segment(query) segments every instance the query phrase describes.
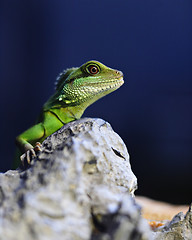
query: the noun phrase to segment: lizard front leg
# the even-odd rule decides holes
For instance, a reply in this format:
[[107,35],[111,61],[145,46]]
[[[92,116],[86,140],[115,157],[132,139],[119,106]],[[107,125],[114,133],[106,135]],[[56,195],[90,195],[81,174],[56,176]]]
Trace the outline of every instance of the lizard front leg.
[[23,165],[26,158],[28,164],[30,164],[32,156],[36,156],[36,152],[41,151],[41,143],[45,135],[45,129],[43,123],[40,123],[33,126],[21,134],[16,138],[16,144],[19,149],[23,154],[20,157],[20,159]]

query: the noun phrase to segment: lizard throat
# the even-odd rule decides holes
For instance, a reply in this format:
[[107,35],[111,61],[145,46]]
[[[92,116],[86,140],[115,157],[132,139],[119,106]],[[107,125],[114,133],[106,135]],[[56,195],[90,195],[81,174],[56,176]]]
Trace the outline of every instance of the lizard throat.
[[80,104],[85,102],[92,103],[96,101],[98,99],[114,91],[120,87],[124,82],[123,77],[116,79],[114,79],[109,81],[105,81],[101,82],[90,83],[86,86],[83,86],[79,92],[79,97],[78,95],[75,99],[77,100],[71,100],[71,104],[72,103],[74,102],[74,106],[76,104]]

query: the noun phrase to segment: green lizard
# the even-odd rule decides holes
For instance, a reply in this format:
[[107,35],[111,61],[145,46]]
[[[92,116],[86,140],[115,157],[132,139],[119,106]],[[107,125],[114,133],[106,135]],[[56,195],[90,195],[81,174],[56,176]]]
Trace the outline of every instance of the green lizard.
[[[48,100],[44,105],[41,112],[38,122],[30,128],[21,134],[16,139],[16,144],[21,153],[25,153],[20,158],[22,163],[27,160],[28,164],[31,162],[31,156],[35,156],[37,152],[41,150],[41,144],[44,139],[59,129],[65,124],[80,118],[87,107],[97,100],[119,88],[124,83],[123,78],[123,73],[119,71],[110,68],[97,61],[89,61],[78,68],[71,68],[64,71],[58,76],[56,83],[56,91]],[[19,159],[15,164],[16,168],[19,164]]]

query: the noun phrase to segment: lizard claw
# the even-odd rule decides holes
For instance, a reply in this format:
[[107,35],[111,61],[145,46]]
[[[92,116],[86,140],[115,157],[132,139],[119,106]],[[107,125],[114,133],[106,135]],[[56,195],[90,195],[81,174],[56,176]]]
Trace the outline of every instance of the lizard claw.
[[37,142],[34,148],[32,148],[28,150],[23,154],[20,156],[21,162],[24,167],[25,165],[25,161],[27,161],[27,165],[30,165],[32,158],[32,157],[36,157],[37,156],[36,153],[40,151],[42,151],[42,147],[41,143]]
[[37,152],[42,151],[42,144],[40,142],[36,142],[36,144],[34,148],[34,151]]

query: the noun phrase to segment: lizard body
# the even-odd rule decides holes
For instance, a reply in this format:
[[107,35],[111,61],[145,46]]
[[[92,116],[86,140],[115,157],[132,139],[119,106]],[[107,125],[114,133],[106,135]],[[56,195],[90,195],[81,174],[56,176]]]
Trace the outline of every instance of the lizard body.
[[[25,153],[21,157],[22,162],[27,156],[27,161],[30,162],[30,154],[35,155],[35,151],[40,150],[39,143],[35,146],[36,142],[42,143],[44,139],[59,129],[65,124],[80,118],[87,107],[100,98],[112,92],[120,87],[124,83],[122,72],[110,68],[97,61],[90,61],[77,68],[71,68],[62,72],[57,79],[56,84],[56,91],[48,100],[44,105],[41,112],[38,122],[30,128],[21,134],[16,139],[16,144],[21,153]],[[15,167],[19,166],[19,161],[15,162]]]

